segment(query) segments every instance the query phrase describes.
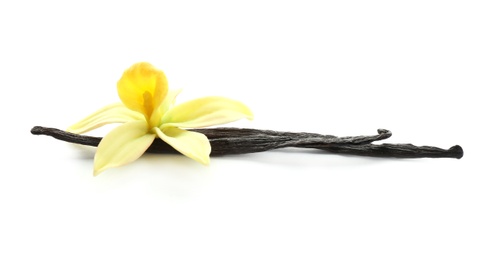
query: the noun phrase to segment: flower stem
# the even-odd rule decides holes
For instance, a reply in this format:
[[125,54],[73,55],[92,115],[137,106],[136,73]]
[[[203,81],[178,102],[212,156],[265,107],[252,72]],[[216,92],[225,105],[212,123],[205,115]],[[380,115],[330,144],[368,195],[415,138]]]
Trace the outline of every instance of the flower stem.
[[[319,149],[332,153],[377,157],[412,158],[453,158],[460,159],[463,155],[463,150],[460,146],[456,145],[448,149],[444,149],[430,146],[415,146],[411,144],[372,144],[372,142],[387,139],[393,134],[387,130],[379,129],[377,135],[340,137],[310,133],[300,133],[253,129],[229,128],[208,128],[206,129],[194,129],[190,130],[205,134],[208,138],[211,144],[212,149],[211,156],[216,156],[232,154],[240,154],[260,152],[276,149],[290,147]],[[35,135],[47,135],[63,141],[90,146],[97,146],[102,138],[75,134],[64,131],[54,128],[36,126],[31,129],[31,133]],[[160,139],[156,138],[147,151],[149,153],[179,153]]]

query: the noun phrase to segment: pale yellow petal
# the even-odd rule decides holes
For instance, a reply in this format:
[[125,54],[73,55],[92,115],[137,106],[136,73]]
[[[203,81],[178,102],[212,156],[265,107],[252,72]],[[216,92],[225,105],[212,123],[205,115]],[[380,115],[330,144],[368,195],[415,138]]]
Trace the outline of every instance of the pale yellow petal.
[[117,84],[118,94],[121,100],[128,108],[141,113],[149,120],[154,110],[160,106],[168,91],[168,83],[165,75],[163,71],[157,69],[149,63],[145,62],[135,64],[125,71]]
[[139,158],[148,148],[152,143],[156,135],[148,133],[148,126],[146,121],[131,121],[120,126],[114,129],[104,137],[98,146],[94,160],[94,176],[109,168],[121,166],[129,163]]
[[174,103],[176,98],[178,95],[182,90],[183,89],[178,89],[174,90],[169,90],[168,93],[165,98],[161,104],[152,115],[150,119],[150,125],[156,127],[160,126],[162,118],[163,115],[171,108]]
[[228,123],[244,118],[253,119],[253,115],[250,109],[241,102],[222,97],[205,97],[183,103],[172,108],[165,114],[162,120],[162,128],[175,126],[173,127],[189,128],[204,127]]
[[93,113],[77,123],[69,127],[66,131],[78,134],[84,133],[100,127],[107,124],[114,123],[124,123],[129,121],[138,120],[143,120],[144,116],[127,108],[121,103],[116,103],[104,107]]
[[160,107],[160,110],[164,111],[162,112],[164,113],[168,111],[174,104],[177,96],[181,93],[182,89],[176,89],[174,90],[169,90],[169,91],[166,97],[163,101]]
[[202,134],[181,129],[173,127],[169,127],[162,130],[158,128],[154,128],[158,136],[164,141],[170,145],[175,149],[186,156],[206,165],[209,164],[210,160],[209,156],[211,151],[211,147],[209,141],[206,136]]

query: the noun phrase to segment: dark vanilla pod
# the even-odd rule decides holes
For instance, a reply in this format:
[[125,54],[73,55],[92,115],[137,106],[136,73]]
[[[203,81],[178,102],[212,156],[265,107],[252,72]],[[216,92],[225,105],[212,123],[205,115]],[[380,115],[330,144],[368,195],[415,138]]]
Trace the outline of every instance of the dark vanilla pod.
[[[463,150],[458,144],[448,149],[444,149],[431,146],[417,146],[410,144],[372,144],[373,142],[383,140],[389,138],[392,134],[389,130],[379,129],[377,135],[340,137],[329,135],[324,135],[313,133],[301,133],[239,128],[223,128],[190,129],[193,131],[206,135],[210,142],[211,148],[211,156],[220,156],[232,154],[241,154],[261,152],[277,149],[290,147],[320,149],[331,153],[342,154],[349,154],[362,156],[404,158],[453,158],[460,159],[463,155]],[[35,135],[46,135],[67,142],[90,146],[98,146],[102,138],[75,134],[64,131],[54,128],[36,126],[31,129],[31,133]],[[157,137],[146,152],[149,153],[179,153],[175,149]]]

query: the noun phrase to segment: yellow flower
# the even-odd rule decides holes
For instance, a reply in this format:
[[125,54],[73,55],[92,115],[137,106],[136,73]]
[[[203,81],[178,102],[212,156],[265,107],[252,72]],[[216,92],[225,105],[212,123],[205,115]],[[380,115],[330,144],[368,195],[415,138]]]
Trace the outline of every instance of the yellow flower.
[[68,131],[79,134],[86,132],[110,123],[124,123],[108,133],[102,140],[97,149],[94,160],[94,176],[109,168],[121,166],[138,159],[152,143],[157,136],[181,153],[203,164],[208,164],[211,150],[210,143],[205,135],[184,129],[212,126],[232,122],[243,118],[252,119],[253,115],[248,107],[237,101],[222,97],[206,97],[193,100],[174,106],[174,101],[180,90],[169,91],[167,80],[164,73],[148,63],[144,62],[135,64],[125,71],[117,84],[118,94],[122,102],[106,106],[70,127]]

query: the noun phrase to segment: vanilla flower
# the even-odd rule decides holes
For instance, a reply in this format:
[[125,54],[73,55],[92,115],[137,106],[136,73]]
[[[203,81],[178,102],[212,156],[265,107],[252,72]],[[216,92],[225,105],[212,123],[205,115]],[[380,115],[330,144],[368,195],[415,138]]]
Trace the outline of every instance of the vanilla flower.
[[211,147],[206,135],[185,129],[204,127],[228,123],[244,118],[252,119],[253,115],[248,107],[237,101],[222,97],[205,97],[186,102],[175,106],[174,101],[180,91],[169,90],[167,80],[164,73],[148,63],[144,62],[135,64],[125,71],[117,84],[118,94],[122,102],[106,106],[70,127],[68,131],[79,134],[89,131],[110,123],[124,123],[108,133],[101,141],[97,149],[94,159],[94,176],[109,168],[121,166],[138,159],[148,148],[157,136],[181,153],[203,164],[208,164]]

